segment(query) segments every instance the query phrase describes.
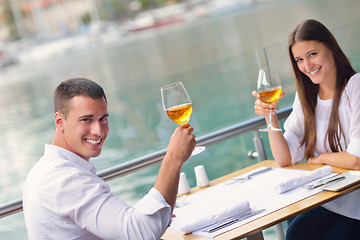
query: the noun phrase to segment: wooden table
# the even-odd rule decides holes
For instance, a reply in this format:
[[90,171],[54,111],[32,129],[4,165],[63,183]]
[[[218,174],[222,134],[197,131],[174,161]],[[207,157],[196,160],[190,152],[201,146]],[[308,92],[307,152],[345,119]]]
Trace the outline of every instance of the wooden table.
[[[246,237],[253,240],[258,239],[263,239],[262,230],[282,222],[295,216],[309,210],[324,204],[360,188],[360,184],[356,184],[344,190],[337,192],[324,191],[299,201],[293,204],[268,214],[253,221],[217,236],[214,239],[218,240],[241,239]],[[209,186],[212,186],[221,183],[239,175],[246,173],[262,166],[280,167],[273,160],[266,160],[248,167],[211,181]],[[209,238],[200,237],[196,235],[188,234],[185,235],[178,231],[168,228],[167,230],[161,239],[168,240],[204,240]],[[288,169],[309,170],[314,170],[325,165],[321,165],[298,163],[300,164],[284,167]],[[333,172],[345,172],[347,169],[333,167]],[[200,188],[196,187],[191,190],[191,194],[201,190]]]

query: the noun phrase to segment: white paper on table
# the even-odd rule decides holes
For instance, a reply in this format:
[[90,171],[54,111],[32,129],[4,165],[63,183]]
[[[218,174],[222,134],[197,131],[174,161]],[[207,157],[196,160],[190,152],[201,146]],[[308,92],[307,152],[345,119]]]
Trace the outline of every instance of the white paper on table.
[[[226,185],[226,182],[213,186],[191,195],[186,198],[186,204],[191,204],[194,202],[203,202],[205,203],[210,200],[226,204],[227,198],[231,201],[238,199],[239,201],[248,200],[252,209],[265,209],[267,210],[259,214],[235,223],[229,226],[212,233],[200,230],[192,232],[193,234],[209,238],[213,238],[218,235],[254,220],[275,211],[285,207],[322,191],[320,188],[308,189],[300,187],[293,189],[282,194],[278,194],[275,190],[275,186],[286,180],[309,173],[310,171],[279,168],[274,168],[272,170],[256,176],[249,180],[235,183],[230,185]],[[174,210],[175,215],[181,216],[181,221],[186,221],[187,217],[190,220],[193,216],[190,214],[181,213],[181,207]],[[179,230],[179,221],[176,217],[172,219],[171,228]],[[204,206],[198,205],[203,212],[207,213],[206,204],[202,205]],[[247,174],[242,175],[246,176]]]

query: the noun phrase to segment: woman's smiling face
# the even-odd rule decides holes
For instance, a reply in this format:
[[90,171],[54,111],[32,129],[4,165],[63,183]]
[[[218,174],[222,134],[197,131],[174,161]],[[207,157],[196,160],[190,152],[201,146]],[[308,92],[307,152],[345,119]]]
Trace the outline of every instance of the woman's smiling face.
[[334,58],[333,54],[330,49],[328,49],[326,45],[321,42],[315,41],[299,41],[294,44],[291,49],[293,55],[299,69],[302,72],[309,77],[314,84],[320,84],[324,83],[326,84],[330,82],[334,84],[336,80],[336,67]]

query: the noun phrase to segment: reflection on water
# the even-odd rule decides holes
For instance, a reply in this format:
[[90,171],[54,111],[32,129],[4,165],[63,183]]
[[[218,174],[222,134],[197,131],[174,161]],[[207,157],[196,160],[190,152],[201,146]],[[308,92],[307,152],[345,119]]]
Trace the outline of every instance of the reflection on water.
[[[93,159],[94,165],[100,170],[166,147],[170,136],[177,125],[168,119],[161,106],[160,87],[170,82],[183,81],[193,101],[194,111],[190,122],[195,128],[194,135],[200,136],[241,121],[254,118],[251,90],[255,88],[259,64],[264,64],[264,56],[260,55],[260,62],[255,51],[261,52],[264,47],[271,68],[278,69],[286,96],[280,103],[280,107],[287,106],[293,101],[294,85],[286,50],[286,39],[290,30],[304,18],[317,18],[333,29],[336,37],[347,52],[356,69],[359,69],[359,47],[356,41],[359,30],[359,15],[353,11],[360,8],[360,3],[354,0],[342,1],[287,1],[267,2],[242,11],[225,16],[203,19],[199,21],[162,29],[146,31],[104,44],[96,42],[87,49],[67,52],[62,55],[0,69],[0,127],[2,142],[0,149],[1,178],[0,185],[0,204],[21,197],[22,185],[28,171],[42,155],[44,144],[51,142],[54,131],[52,111],[52,95],[55,88],[60,82],[68,78],[81,76],[95,80],[103,86],[108,95],[111,131],[100,157]],[[210,180],[253,163],[247,156],[248,151],[254,149],[251,132],[241,136],[207,147],[206,151],[190,159],[183,167],[190,185],[195,186],[194,166],[204,164]],[[154,183],[159,166],[157,165],[109,182],[113,191],[130,204],[136,202]],[[23,215],[21,213],[0,220],[0,235],[14,239],[24,239]],[[328,14],[336,11],[337,18],[332,20],[333,14]]]

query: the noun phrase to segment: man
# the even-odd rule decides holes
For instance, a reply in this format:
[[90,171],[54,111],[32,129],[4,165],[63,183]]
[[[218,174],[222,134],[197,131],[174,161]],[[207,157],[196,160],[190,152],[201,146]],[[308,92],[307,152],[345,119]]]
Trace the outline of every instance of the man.
[[28,233],[30,239],[81,239],[85,240],[100,239],[159,239],[166,229],[170,221],[172,210],[175,204],[179,177],[182,165],[190,156],[195,144],[195,139],[192,134],[193,128],[189,125],[182,125],[175,130],[170,140],[167,153],[163,160],[154,186],[145,197],[138,202],[134,207],[129,206],[113,194],[106,183],[96,175],[96,171],[89,161],[91,157],[97,157],[101,152],[102,146],[109,132],[107,102],[103,89],[96,83],[83,77],[62,82],[55,91],[54,98],[55,135],[51,145],[45,145],[45,151],[43,156],[30,172],[25,182],[23,194],[23,202],[25,221]]

